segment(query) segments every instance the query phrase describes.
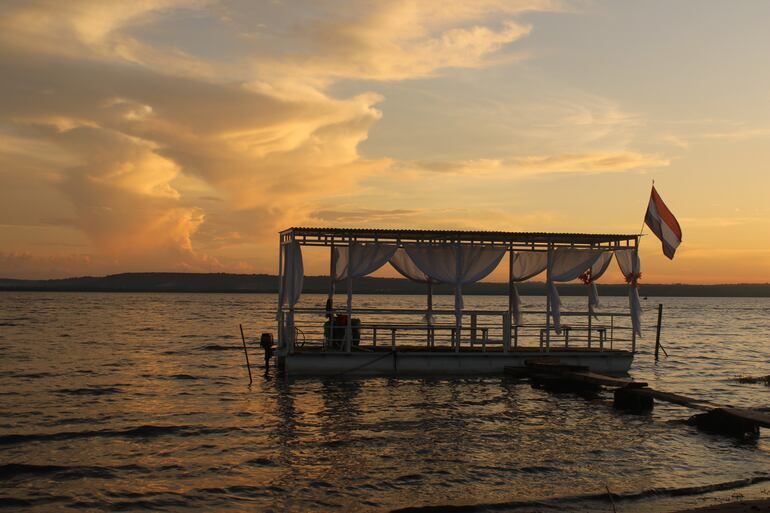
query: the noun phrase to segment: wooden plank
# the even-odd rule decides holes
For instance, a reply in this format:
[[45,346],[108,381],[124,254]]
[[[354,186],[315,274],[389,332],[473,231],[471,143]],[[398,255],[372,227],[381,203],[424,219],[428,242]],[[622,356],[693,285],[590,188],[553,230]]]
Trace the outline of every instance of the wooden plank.
[[647,395],[655,399],[688,407],[701,410],[709,410],[715,407],[701,400],[672,393],[660,391],[645,387],[637,390],[640,394]]
[[769,414],[755,410],[743,408],[738,408],[727,407],[723,408],[720,408],[723,412],[729,415],[755,424],[762,427],[770,428],[770,414]]
[[631,388],[637,388],[646,387],[648,383],[634,381],[633,379],[617,377],[589,371],[580,371],[578,372],[569,372],[565,374],[565,377],[579,381],[595,384],[608,387]]

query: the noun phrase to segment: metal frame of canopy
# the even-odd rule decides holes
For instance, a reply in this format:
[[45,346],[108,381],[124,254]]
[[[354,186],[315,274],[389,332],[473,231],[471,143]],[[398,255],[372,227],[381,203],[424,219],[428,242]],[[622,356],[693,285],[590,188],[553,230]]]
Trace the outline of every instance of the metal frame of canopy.
[[[417,244],[503,247],[508,254],[509,266],[509,308],[503,322],[505,353],[510,345],[511,311],[514,291],[513,272],[513,252],[534,251],[547,252],[546,281],[550,285],[554,250],[561,248],[588,249],[611,251],[616,250],[638,250],[640,234],[598,234],[576,233],[519,232],[442,230],[339,228],[293,227],[279,232],[279,288],[283,285],[284,263],[284,246],[295,242],[301,246],[330,247],[330,298],[334,292],[334,246],[346,247],[354,243],[372,243],[391,244],[401,247]],[[346,353],[351,351],[352,285],[349,277],[347,291],[348,298],[347,305]],[[293,352],[293,345],[283,337],[284,313],[282,305],[279,309],[279,342],[289,352]],[[546,347],[550,349],[551,329],[551,309],[550,295],[546,293]],[[293,332],[294,307],[290,307],[287,313],[289,333]],[[636,334],[632,328],[632,352],[635,352]],[[460,334],[458,330],[455,349],[459,352]],[[333,305],[327,313],[333,316]],[[428,290],[430,305],[431,286]]]

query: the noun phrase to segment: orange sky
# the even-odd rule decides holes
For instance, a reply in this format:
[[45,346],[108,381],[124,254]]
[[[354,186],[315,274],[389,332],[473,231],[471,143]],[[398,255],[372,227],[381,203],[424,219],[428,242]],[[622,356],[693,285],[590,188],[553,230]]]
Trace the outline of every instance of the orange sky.
[[[476,0],[472,2],[394,1],[271,2],[184,0],[112,2],[74,0],[9,2],[0,7],[0,277],[40,278],[131,271],[276,272],[277,231],[289,226],[348,226],[638,233],[652,180],[682,225],[684,240],[673,263],[665,258],[655,237],[645,236],[641,251],[644,282],[770,282],[770,47],[770,3],[758,0],[733,3],[711,0],[620,2],[593,0]],[[308,275],[326,273],[326,255],[311,251],[305,256]]]

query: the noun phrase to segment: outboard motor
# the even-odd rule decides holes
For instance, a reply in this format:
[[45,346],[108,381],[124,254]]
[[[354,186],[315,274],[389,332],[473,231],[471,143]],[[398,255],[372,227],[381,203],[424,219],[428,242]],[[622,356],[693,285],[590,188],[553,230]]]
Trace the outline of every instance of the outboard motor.
[[273,338],[272,333],[261,333],[260,345],[264,351],[265,366],[266,372],[269,368],[270,357],[271,358],[273,354]]

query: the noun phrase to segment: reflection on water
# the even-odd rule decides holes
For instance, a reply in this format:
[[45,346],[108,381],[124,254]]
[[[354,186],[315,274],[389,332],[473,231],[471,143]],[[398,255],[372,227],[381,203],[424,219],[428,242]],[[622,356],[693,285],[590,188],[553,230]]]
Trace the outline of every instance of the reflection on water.
[[[616,412],[607,405],[609,394],[590,399],[547,393],[504,377],[450,378],[285,379],[274,371],[254,373],[255,384],[249,389],[237,324],[243,323],[252,341],[253,361],[261,364],[258,333],[274,330],[271,309],[275,298],[267,295],[1,293],[0,298],[0,506],[37,511],[65,510],[164,509],[176,511],[351,510],[387,511],[398,508],[448,504],[503,504],[512,512],[518,503],[557,497],[585,497],[556,504],[576,510],[595,510],[591,495],[636,494],[653,489],[682,488],[770,476],[770,437],[747,443],[699,433],[679,422],[691,413],[680,406],[658,404],[653,415],[637,417]],[[769,387],[734,382],[735,376],[768,374],[770,301],[763,299],[666,298],[664,341],[671,357],[653,363],[651,335],[642,340],[632,376],[664,389],[743,406],[768,406]],[[421,308],[424,298],[408,296],[364,296],[361,304]],[[505,298],[468,297],[468,308],[502,308]],[[607,308],[622,309],[624,298],[606,298]],[[580,308],[584,298],[565,298],[566,307]],[[323,297],[303,297],[306,305],[322,305]],[[437,297],[437,308],[451,301],[451,297]],[[533,306],[537,298],[523,298]]]

